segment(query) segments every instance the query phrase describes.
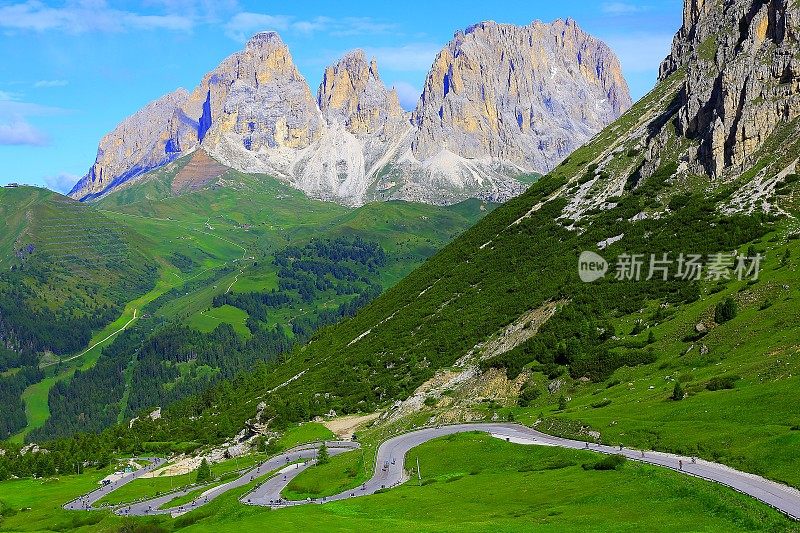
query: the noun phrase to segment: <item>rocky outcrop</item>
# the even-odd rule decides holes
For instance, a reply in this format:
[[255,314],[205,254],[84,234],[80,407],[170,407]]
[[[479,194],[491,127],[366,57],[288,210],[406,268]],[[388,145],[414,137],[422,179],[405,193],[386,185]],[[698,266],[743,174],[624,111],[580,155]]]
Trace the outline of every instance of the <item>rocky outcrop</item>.
[[478,24],[456,34],[453,40],[439,53],[427,78],[422,96],[412,118],[418,129],[413,145],[414,156],[424,161],[444,150],[470,160],[491,159],[528,172],[546,173],[570,153],[630,107],[631,99],[616,56],[606,45],[582,31],[571,19],[547,24],[536,22],[524,27],[488,22]]
[[[631,103],[617,60],[607,47],[580,30],[571,20],[546,24],[539,22],[523,27],[484,22],[456,35],[455,39],[439,54],[413,117],[401,109],[396,92],[384,86],[375,60],[368,61],[362,50],[353,51],[326,69],[315,100],[293,62],[287,47],[275,32],[258,33],[247,42],[244,50],[228,57],[190,93],[180,90],[152,103],[119,126],[102,141],[96,164],[70,194],[77,199],[94,199],[151,169],[202,148],[205,152],[199,162],[206,166],[223,165],[244,172],[271,174],[315,197],[355,206],[374,200],[400,199],[448,205],[471,197],[503,202],[526,189],[515,177],[521,174],[546,171],[626,109]],[[172,188],[178,192],[191,189],[179,183]]]
[[[793,0],[685,0],[683,25],[675,36],[670,54],[661,64],[658,84],[624,121],[604,130],[597,138],[598,152],[571,176],[570,184],[559,191],[569,201],[560,218],[572,229],[582,227],[573,223],[590,217],[593,211],[612,209],[627,192],[646,185],[649,204],[631,218],[632,222],[660,218],[672,210],[670,200],[683,194],[703,192],[723,214],[759,212],[792,216],[794,199],[787,188],[800,167],[800,3]],[[609,235],[610,240],[622,237]]]
[[190,100],[194,106],[194,114],[199,116],[198,141],[211,147],[227,141],[242,145],[245,149],[255,152],[263,150],[303,149],[321,136],[322,119],[307,83],[294,64],[288,48],[274,31],[255,34],[247,43],[244,50],[227,58],[214,70],[208,74],[194,91]]
[[195,143],[194,136],[198,121],[190,119],[183,109],[190,95],[183,89],[179,89],[152,102],[126,119],[100,141],[95,162],[90,169],[87,175],[78,182],[70,193],[74,198],[83,200],[90,199],[152,169],[166,164],[180,156],[184,146],[193,147]]
[[404,114],[395,89],[388,90],[380,79],[376,61],[367,62],[363,50],[356,50],[347,54],[334,65],[327,67],[318,91],[317,102],[328,123],[343,124],[349,132],[357,135],[364,134],[377,133],[388,123],[395,122],[402,118]]
[[800,116],[800,4],[794,0],[738,0],[723,2],[716,0],[686,0],[683,25],[674,40],[671,53],[661,66],[661,80],[665,79],[679,69],[685,70],[685,81],[680,94],[674,123],[679,133],[697,142],[689,155],[690,170],[696,173],[707,173],[715,177],[736,176],[753,163],[752,158],[779,126]]
[[291,182],[298,188],[315,197],[331,200],[350,205],[360,205],[373,199],[370,192],[383,161],[392,156],[393,149],[411,128],[406,115],[400,106],[396,91],[387,89],[380,77],[375,59],[368,62],[363,51],[357,49],[347,54],[336,63],[326,68],[317,96],[318,105],[326,121],[326,126],[320,140],[298,154],[289,172]]

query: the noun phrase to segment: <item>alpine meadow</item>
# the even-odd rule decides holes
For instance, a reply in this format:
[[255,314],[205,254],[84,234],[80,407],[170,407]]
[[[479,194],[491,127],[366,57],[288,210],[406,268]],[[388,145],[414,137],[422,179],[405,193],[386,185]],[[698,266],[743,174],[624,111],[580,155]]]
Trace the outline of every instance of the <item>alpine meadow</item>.
[[[0,531],[465,531],[800,531],[800,122],[800,4],[795,0],[684,0],[656,5],[634,1],[593,5],[569,0],[559,6],[467,3],[450,16],[436,3],[411,2],[402,14],[391,6],[276,6],[91,2],[0,3],[1,40],[58,38],[61,59],[36,51],[18,79],[96,56],[140,58],[79,81],[39,81],[28,91],[9,77],[0,88],[0,155],[15,174],[3,175],[0,201]],[[107,98],[139,102],[98,143],[96,157],[58,193],[14,161],[45,156],[29,169],[67,159],[58,133],[39,139],[36,128],[65,114],[81,114],[92,84],[115,86],[120,75],[126,90]],[[138,79],[151,40],[198,49],[189,59],[164,50],[164,80]],[[666,20],[678,31],[656,60],[646,59]],[[64,110],[27,99],[61,90]],[[177,75],[191,88],[169,89]]]

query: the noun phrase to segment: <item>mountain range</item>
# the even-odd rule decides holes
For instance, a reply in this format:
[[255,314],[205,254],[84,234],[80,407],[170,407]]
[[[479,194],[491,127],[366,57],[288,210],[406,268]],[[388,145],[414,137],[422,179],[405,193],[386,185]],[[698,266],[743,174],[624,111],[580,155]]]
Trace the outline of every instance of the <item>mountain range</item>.
[[[800,283],[800,3],[796,0],[686,0],[681,24],[652,91],[625,111],[622,81],[580,95],[581,80],[613,76],[614,57],[583,46],[571,20],[519,28],[486,22],[459,33],[437,57],[415,111],[405,114],[364,53],[352,52],[326,70],[315,99],[275,33],[259,34],[190,92],[174,93],[144,109],[103,140],[97,162],[74,200],[27,187],[0,189],[0,214],[8,230],[0,233],[0,392],[4,407],[0,430],[15,437],[0,444],[0,530],[126,531],[371,530],[623,530],[796,531],[800,481]],[[123,460],[168,456],[165,468],[116,488],[96,505],[119,505],[87,514],[67,511]],[[451,425],[474,422],[504,428],[520,423],[528,433],[445,435]],[[368,494],[372,476],[403,469],[409,480]],[[472,199],[446,207],[387,199],[448,203],[469,195],[509,198],[502,206]],[[339,453],[318,442],[354,437],[361,449]],[[581,276],[584,253],[603,263],[592,282]],[[401,443],[424,434],[443,436],[398,456]],[[289,508],[251,505],[273,488]],[[287,464],[297,444],[316,457],[307,464]],[[36,428],[19,431],[38,409],[48,410]],[[568,131],[585,136],[584,145],[560,145]],[[90,336],[108,343],[78,356]],[[269,456],[280,469],[251,469]],[[610,121],[600,132],[589,131],[588,120]],[[142,517],[120,515],[151,504]]]
[[374,200],[398,199],[448,205],[472,197],[501,202],[522,193],[531,176],[546,173],[632,105],[618,59],[610,48],[568,19],[546,24],[538,21],[524,27],[485,21],[458,32],[435,58],[415,110],[408,114],[400,106],[396,92],[383,85],[375,59],[368,61],[363,51],[354,50],[326,69],[315,97],[295,65],[287,46],[276,32],[256,33],[240,52],[236,52],[207,74],[191,93],[181,88],[152,102],[122,122],[100,141],[95,163],[69,194],[77,200],[94,200],[139,179],[149,171],[190,154],[218,162],[220,169],[187,177],[198,188],[214,182],[226,167],[249,173],[268,173],[316,198],[355,207]]

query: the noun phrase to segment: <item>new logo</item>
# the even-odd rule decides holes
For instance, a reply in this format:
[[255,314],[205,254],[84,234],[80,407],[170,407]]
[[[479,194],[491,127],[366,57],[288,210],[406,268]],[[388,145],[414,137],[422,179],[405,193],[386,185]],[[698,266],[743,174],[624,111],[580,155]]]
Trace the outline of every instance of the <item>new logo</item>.
[[585,251],[580,254],[578,265],[579,277],[583,282],[590,283],[604,277],[608,270],[608,262],[602,257],[596,253],[589,251]]

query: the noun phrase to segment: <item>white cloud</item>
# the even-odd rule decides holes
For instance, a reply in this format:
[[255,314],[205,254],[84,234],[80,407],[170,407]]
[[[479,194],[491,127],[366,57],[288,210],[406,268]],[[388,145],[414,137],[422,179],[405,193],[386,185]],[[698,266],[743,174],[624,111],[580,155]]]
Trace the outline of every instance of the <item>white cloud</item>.
[[42,132],[21,118],[18,117],[8,123],[0,123],[0,145],[15,145],[44,146],[49,143],[49,138]]
[[392,84],[397,93],[402,108],[407,111],[413,110],[417,104],[422,91],[418,88],[409,83],[402,81],[397,81]]
[[138,3],[144,7],[150,7],[154,6],[170,14],[179,14],[190,18],[198,22],[212,23],[227,19],[230,15],[238,10],[238,4],[236,0],[142,0]]
[[618,35],[606,36],[602,38],[612,49],[620,59],[624,73],[628,74],[657,71],[661,62],[669,53],[674,35],[666,34],[648,34]]
[[376,57],[380,67],[400,71],[428,71],[433,63],[434,59],[441,49],[441,45],[430,43],[412,43],[395,47],[387,47],[369,48],[365,50],[368,55]]
[[606,2],[602,4],[601,9],[604,13],[615,15],[621,15],[646,11],[650,8],[647,6],[638,5],[625,2]]
[[334,25],[330,29],[331,35],[336,36],[364,35],[369,34],[383,34],[397,29],[396,24],[380,22],[367,17],[348,17],[335,21]]
[[38,104],[19,101],[12,98],[5,98],[10,94],[0,92],[0,120],[6,120],[13,118],[28,116],[51,116],[63,114],[68,111],[61,108],[46,106]]
[[235,40],[243,42],[258,31],[288,31],[306,35],[317,33],[324,33],[335,37],[356,35],[385,33],[397,27],[393,24],[380,22],[367,17],[345,17],[340,19],[322,16],[306,20],[284,15],[276,15],[251,12],[240,12],[233,16],[224,27],[226,35]]
[[327,27],[327,21],[321,18],[313,21],[300,21],[296,22],[291,25],[292,29],[297,31],[301,33],[305,33],[307,34],[322,30]]
[[34,116],[52,116],[66,113],[64,109],[20,101],[18,95],[0,90],[0,145],[18,145],[43,146],[49,144],[49,137],[43,132],[29,123],[27,117]]
[[278,15],[278,16],[248,12],[242,12],[235,15],[224,27],[226,35],[235,40],[243,42],[247,40],[252,35],[260,31],[275,30],[286,30],[289,26],[291,19],[289,17]]
[[62,7],[51,7],[37,0],[30,0],[25,2],[0,6],[0,27],[7,30],[60,31],[76,34],[88,32],[120,32],[135,29],[141,30],[160,29],[179,31],[189,31],[194,25],[192,18],[176,14],[155,15],[151,14],[143,14],[110,8],[104,0],[79,0],[65,3]]
[[50,189],[57,192],[65,194],[70,191],[80,178],[79,176],[68,173],[61,173],[55,176],[47,176],[43,178],[45,185]]
[[38,80],[33,85],[34,88],[43,88],[62,87],[68,85],[69,82],[66,80]]

